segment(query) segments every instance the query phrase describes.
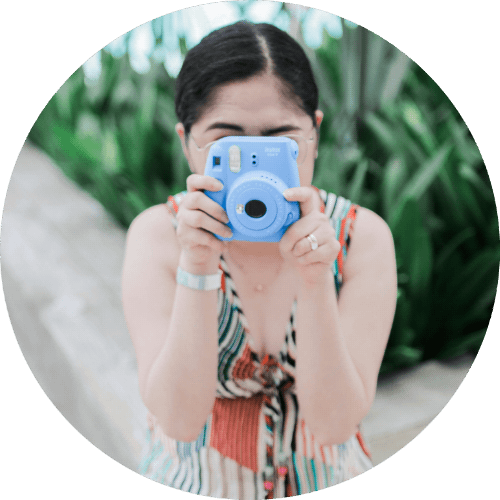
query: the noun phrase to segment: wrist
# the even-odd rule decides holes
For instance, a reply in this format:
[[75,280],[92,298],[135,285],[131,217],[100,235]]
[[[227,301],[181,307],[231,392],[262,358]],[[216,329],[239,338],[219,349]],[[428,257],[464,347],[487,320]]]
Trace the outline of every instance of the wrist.
[[176,276],[176,282],[181,285],[194,290],[207,291],[218,290],[221,286],[221,279],[222,271],[220,268],[216,274],[195,275],[186,271],[179,266],[178,265]]
[[300,275],[300,289],[307,293],[311,294],[318,293],[324,293],[324,292],[335,288],[335,284],[332,270],[329,266],[325,271],[318,274],[313,277],[309,275]]
[[220,260],[220,256],[216,255],[207,260],[197,261],[192,259],[189,255],[182,251],[181,253],[178,264],[181,268],[189,273],[196,275],[209,275],[217,273],[219,268]]

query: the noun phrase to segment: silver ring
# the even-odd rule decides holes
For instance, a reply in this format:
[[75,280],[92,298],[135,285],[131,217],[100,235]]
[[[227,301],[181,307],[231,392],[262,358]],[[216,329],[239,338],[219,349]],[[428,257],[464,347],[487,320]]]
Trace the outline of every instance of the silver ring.
[[316,238],[313,234],[309,234],[307,237],[307,238],[309,241],[311,246],[311,250],[316,250],[318,247],[318,242]]

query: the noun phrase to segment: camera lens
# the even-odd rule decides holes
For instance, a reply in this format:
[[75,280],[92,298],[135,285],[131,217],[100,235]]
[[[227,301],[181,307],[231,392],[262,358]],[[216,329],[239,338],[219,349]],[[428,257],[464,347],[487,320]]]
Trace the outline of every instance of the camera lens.
[[246,203],[245,207],[245,211],[247,215],[253,218],[260,218],[265,215],[267,210],[266,206],[262,201],[258,200],[251,200]]

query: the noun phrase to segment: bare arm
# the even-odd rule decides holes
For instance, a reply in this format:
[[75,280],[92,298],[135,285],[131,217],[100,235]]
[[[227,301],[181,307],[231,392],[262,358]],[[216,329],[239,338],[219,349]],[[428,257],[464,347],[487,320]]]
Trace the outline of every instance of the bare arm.
[[[351,246],[344,270],[344,283],[337,302],[332,273],[329,267],[324,267],[322,273],[317,272],[315,280],[304,281],[298,298],[296,318],[297,349],[296,372],[297,397],[306,422],[317,439],[324,444],[340,443],[349,438],[368,411],[374,399],[378,374],[392,324],[395,309],[397,288],[394,248],[389,228],[376,214],[365,209],[360,209],[354,228]],[[320,270],[323,262],[314,264]]]
[[[123,271],[122,290],[123,304],[128,328],[136,351],[140,391],[145,404],[155,417],[166,434],[181,441],[190,441],[196,438],[212,409],[216,391],[217,350],[218,342],[217,303],[217,291],[192,290],[176,283],[175,276],[177,265],[194,274],[212,274],[217,273],[221,242],[204,230],[202,235],[199,226],[206,224],[196,208],[186,210],[179,224],[177,234],[172,225],[167,209],[163,206],[156,206],[144,212],[132,223],[127,236],[127,245]],[[178,242],[181,233],[184,247]],[[192,197],[191,202],[196,206],[196,197]]]

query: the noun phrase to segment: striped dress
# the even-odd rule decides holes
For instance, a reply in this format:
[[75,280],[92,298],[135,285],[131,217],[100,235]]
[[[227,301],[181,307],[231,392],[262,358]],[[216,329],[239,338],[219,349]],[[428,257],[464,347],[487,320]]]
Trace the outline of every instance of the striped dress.
[[[248,332],[246,320],[236,291],[225,261],[221,256],[220,266],[223,272],[218,297],[219,340],[217,397],[212,412],[197,439],[191,442],[179,442],[165,435],[152,415],[148,416],[148,449],[140,468],[141,475],[178,489],[206,496],[246,500],[287,497],[315,491],[347,480],[371,468],[370,455],[359,432],[342,444],[322,446],[317,442],[305,423],[299,408],[294,386],[296,350],[294,322],[296,303],[294,303],[286,330],[285,340],[278,357],[267,355],[261,358],[257,353]],[[323,203],[323,210],[329,217],[341,244],[341,249],[333,267],[337,294],[342,287],[342,269],[358,207],[342,197],[319,190]],[[169,197],[167,207],[175,214],[185,192]]]

